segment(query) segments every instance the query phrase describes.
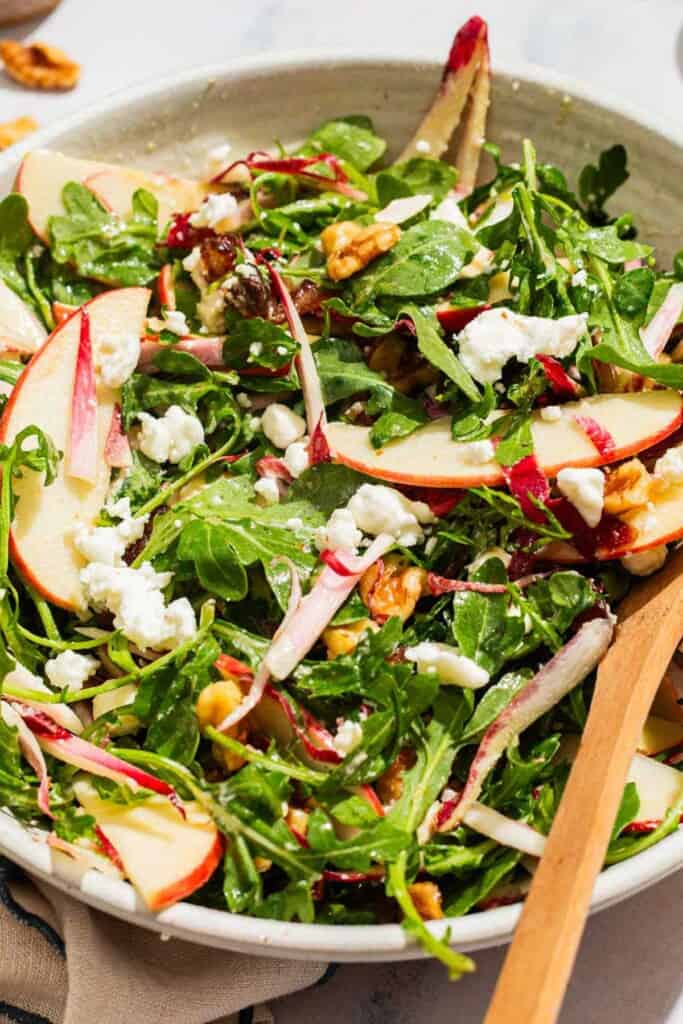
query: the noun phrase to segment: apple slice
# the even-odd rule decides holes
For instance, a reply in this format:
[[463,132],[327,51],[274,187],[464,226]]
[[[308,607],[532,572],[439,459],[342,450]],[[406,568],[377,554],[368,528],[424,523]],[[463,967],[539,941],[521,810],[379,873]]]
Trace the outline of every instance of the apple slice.
[[[97,477],[93,485],[68,477],[62,459],[56,480],[47,488],[38,474],[27,472],[15,485],[18,502],[10,536],[10,549],[13,562],[31,584],[52,603],[73,610],[85,607],[79,576],[84,563],[73,547],[70,538],[75,523],[94,523],[105,499],[111,475],[104,454],[118,393],[99,384],[97,392]],[[82,314],[78,311],[55,330],[24,371],[13,391],[0,422],[0,441],[10,444],[24,427],[33,424],[41,428],[61,451],[68,451],[69,445],[74,374],[80,339]],[[142,333],[150,292],[143,288],[128,288],[105,292],[87,303],[92,342],[96,349],[100,338],[113,339]]]
[[213,821],[196,802],[184,803],[187,817],[183,820],[164,797],[154,796],[140,803],[123,805],[102,799],[88,782],[78,781],[74,786],[74,792],[83,809],[94,817],[100,833],[116,852],[127,876],[152,911],[159,911],[188,896],[207,882],[216,868],[223,854],[224,842]]
[[648,823],[653,827],[661,821],[673,804],[683,796],[683,774],[671,766],[638,753],[633,758],[627,780],[636,784],[640,801],[640,806],[638,814],[638,823]]
[[156,175],[98,161],[84,160],[48,150],[35,150],[24,156],[15,181],[15,190],[26,197],[29,205],[29,220],[34,231],[43,241],[48,242],[48,221],[50,216],[64,212],[61,197],[64,186],[71,181],[87,184],[108,208],[117,214],[124,215],[130,212],[132,195],[137,188],[146,188],[156,196],[159,202],[159,221],[162,225],[174,210],[181,212],[197,209],[206,193],[206,187],[196,182],[164,175]]
[[[95,720],[112,711],[131,705],[135,700],[138,688],[136,684],[130,683],[112,691],[100,693],[93,698],[92,707],[92,715]],[[108,729],[108,734],[112,736],[126,735],[137,730],[139,726],[139,721],[136,716],[131,713],[121,713],[116,726]]]
[[[623,459],[644,449],[673,433],[683,419],[683,401],[679,393],[672,391],[654,391],[629,394],[606,394],[563,405],[561,419],[550,422],[543,420],[538,412],[534,414],[532,426],[536,458],[544,476],[553,477],[561,468],[596,466]],[[383,449],[373,449],[367,427],[337,422],[328,424],[326,435],[335,460],[379,479],[401,484],[442,488],[500,484],[504,482],[502,469],[493,459],[484,463],[473,464],[467,461],[469,445],[451,440],[451,418],[445,417],[430,423],[405,439],[394,441]],[[611,434],[614,448],[601,454],[574,418],[577,414],[590,418]],[[683,534],[683,519],[679,513],[679,529]]]
[[399,157],[401,161],[424,154],[434,158],[440,157],[447,148],[451,137],[458,125],[475,80],[478,70],[488,51],[486,22],[478,16],[472,16],[458,31],[453,42],[438,91],[430,107],[410,142]]
[[109,169],[111,165],[96,161],[78,159],[56,152],[45,150],[34,150],[25,156],[19,168],[14,185],[15,191],[25,196],[29,206],[29,221],[35,233],[44,241],[48,241],[47,226],[49,217],[63,212],[61,197],[64,185],[71,181],[82,182],[85,178],[105,169]]
[[196,181],[163,174],[153,174],[124,167],[112,167],[104,170],[100,170],[82,180],[106,208],[120,216],[126,216],[131,213],[133,193],[141,188],[151,192],[159,203],[158,218],[159,228],[163,227],[170,219],[173,213],[182,213],[196,210],[201,204],[207,193],[206,186]]
[[42,345],[47,337],[47,331],[36,314],[4,281],[0,280],[0,350],[32,354]]
[[645,722],[637,748],[639,752],[648,756],[652,756],[679,746],[683,743],[683,724],[670,721],[651,714]]

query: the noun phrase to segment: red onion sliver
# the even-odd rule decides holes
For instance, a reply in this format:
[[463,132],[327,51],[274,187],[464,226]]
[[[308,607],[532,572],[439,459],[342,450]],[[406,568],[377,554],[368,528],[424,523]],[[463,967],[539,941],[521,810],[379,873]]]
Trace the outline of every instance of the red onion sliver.
[[0,715],[7,726],[17,729],[20,748],[26,759],[35,772],[39,780],[38,805],[44,815],[54,818],[49,805],[49,790],[50,782],[45,761],[42,750],[35,736],[16,709],[3,700],[0,704]]
[[456,827],[479,796],[485,780],[511,742],[539,718],[554,706],[594,669],[609,647],[614,629],[613,619],[599,618],[585,623],[564,647],[556,653],[516,695],[486,731],[471,765],[465,787],[459,800],[448,818],[440,823],[438,831],[449,831]]

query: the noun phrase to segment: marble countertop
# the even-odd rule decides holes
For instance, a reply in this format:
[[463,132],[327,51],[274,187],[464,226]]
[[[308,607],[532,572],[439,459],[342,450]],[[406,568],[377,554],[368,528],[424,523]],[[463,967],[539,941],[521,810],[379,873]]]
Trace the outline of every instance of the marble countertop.
[[[40,95],[4,82],[0,87],[0,122],[29,113],[43,126],[117,89],[156,75],[244,55],[298,49],[342,49],[443,55],[455,26],[472,12],[468,4],[423,0],[417,17],[415,5],[387,0],[315,0],[252,0],[247,4],[197,0],[119,0],[111,5],[85,0],[65,0],[48,18],[12,30],[14,38],[40,38],[63,47],[85,67],[82,82],[72,93]],[[491,0],[474,5],[490,22],[494,61],[527,61],[561,71],[644,109],[656,110],[683,127],[683,3],[679,0],[577,0],[570,5],[549,4],[544,0]],[[676,1024],[683,1021],[679,951],[683,937],[683,873],[590,920],[562,1017],[562,1024]],[[274,1004],[276,1024],[414,1024],[425,1021],[473,1024],[482,1020],[502,958],[500,949],[476,953],[478,973],[457,985],[448,985],[441,966],[424,962],[340,967],[326,984]]]

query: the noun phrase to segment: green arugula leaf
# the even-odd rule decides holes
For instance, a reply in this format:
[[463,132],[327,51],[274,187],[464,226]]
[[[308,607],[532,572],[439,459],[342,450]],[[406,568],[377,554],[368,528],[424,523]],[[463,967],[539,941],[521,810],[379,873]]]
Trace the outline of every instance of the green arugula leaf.
[[436,204],[449,193],[456,183],[457,174],[451,166],[442,161],[418,156],[401,163],[394,164],[389,169],[379,172],[375,180],[379,206],[384,206],[394,199],[409,195],[422,194],[430,194]]
[[178,545],[177,552],[179,560],[193,562],[198,579],[204,589],[228,602],[240,600],[245,597],[248,591],[247,575],[243,565],[231,545],[232,534],[229,526],[200,519],[194,519],[183,528]]
[[448,781],[464,723],[470,715],[473,702],[472,692],[465,690],[442,690],[434,703],[432,717],[426,729],[419,731],[417,743],[415,748],[416,762],[404,775],[401,795],[385,818],[388,823],[412,835],[424,819],[429,809]]
[[620,276],[617,281],[614,293],[614,303],[619,314],[629,318],[635,318],[644,314],[648,307],[655,283],[655,275],[653,271],[644,267],[632,270]]
[[50,216],[48,226],[52,256],[56,263],[69,265],[75,268],[80,276],[94,279],[112,286],[131,286],[148,284],[155,278],[161,265],[161,258],[156,246],[157,237],[156,198],[140,189],[133,195],[132,212],[128,219],[122,219],[109,213],[89,189],[79,183],[71,182],[63,188],[62,198],[66,214]]
[[369,118],[356,115],[326,121],[314,131],[303,148],[303,152],[330,152],[353,165],[358,171],[365,171],[375,163],[386,151],[386,142],[375,134],[372,123]]
[[632,322],[620,315],[615,304],[613,280],[606,265],[600,260],[593,258],[590,266],[602,289],[602,294],[592,305],[589,319],[590,325],[600,327],[604,338],[598,345],[586,350],[579,359],[579,368],[584,370],[587,362],[594,359],[615,365],[652,379],[668,387],[679,389],[683,388],[683,365],[679,364],[655,362],[646,350],[638,333]]
[[369,265],[367,269],[352,280],[351,291],[354,306],[362,309],[371,299],[385,297],[420,297],[438,293],[456,280],[462,268],[472,256],[472,243],[468,234],[450,223],[438,220],[420,222],[403,233],[398,243],[387,253]]
[[627,166],[627,154],[623,145],[614,145],[600,154],[597,166],[593,164],[586,165],[580,173],[579,182],[579,193],[586,210],[586,216],[591,223],[604,224],[608,216],[604,208],[606,202],[629,177]]
[[444,904],[444,913],[449,916],[462,916],[486,899],[497,886],[510,879],[522,856],[519,851],[505,848],[498,846],[486,859],[486,865],[476,877],[474,881],[456,889],[456,893]]
[[442,372],[462,391],[471,402],[477,402],[481,397],[478,387],[458,358],[442,338],[436,317],[432,314],[427,316],[415,306],[408,306],[402,312],[411,319],[416,329],[418,349],[425,358]]
[[289,333],[280,326],[260,317],[245,318],[239,319],[234,317],[228,325],[229,334],[223,348],[223,357],[226,364],[237,370],[255,366],[260,366],[272,369],[278,369],[289,364],[295,356],[298,346]]

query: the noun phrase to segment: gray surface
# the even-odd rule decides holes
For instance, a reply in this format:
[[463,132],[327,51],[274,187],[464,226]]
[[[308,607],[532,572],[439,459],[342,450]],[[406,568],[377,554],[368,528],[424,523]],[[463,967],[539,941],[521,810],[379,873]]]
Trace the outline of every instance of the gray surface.
[[[177,68],[225,60],[234,55],[305,48],[340,47],[408,52],[413,48],[443,54],[455,25],[472,11],[468,3],[423,2],[417,19],[414,5],[387,0],[315,0],[252,0],[244,4],[213,0],[118,0],[112,5],[86,0],[64,0],[62,7],[38,26],[36,36],[64,47],[85,65],[81,87],[71,94],[42,96],[11,85],[0,86],[0,121],[30,112],[44,125],[124,85]],[[528,0],[494,0],[474,5],[490,21],[495,59],[525,59],[572,75],[645,108],[656,109],[680,127],[683,122],[683,3],[679,0],[612,0],[598,4],[577,0],[572,5]],[[562,1020],[564,1024],[672,1024],[683,1021],[680,958],[683,875],[679,875],[590,921]],[[441,967],[427,963],[340,968],[328,985],[283,1001],[275,1007],[277,1024],[380,1024],[431,1021],[480,1022],[502,958],[501,950],[477,954],[478,974],[456,986],[446,984]]]

